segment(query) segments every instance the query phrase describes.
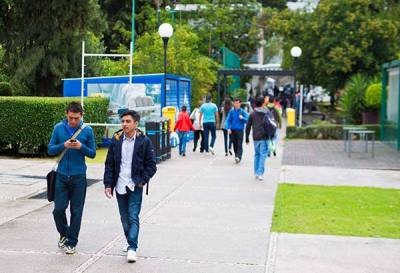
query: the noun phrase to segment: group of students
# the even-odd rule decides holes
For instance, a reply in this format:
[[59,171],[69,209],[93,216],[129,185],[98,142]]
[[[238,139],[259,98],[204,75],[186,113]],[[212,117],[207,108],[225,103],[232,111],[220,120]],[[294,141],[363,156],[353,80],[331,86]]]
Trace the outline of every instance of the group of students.
[[[60,155],[56,169],[55,193],[53,214],[55,225],[60,236],[57,244],[59,248],[64,249],[66,254],[74,254],[78,241],[86,195],[87,186],[85,157],[95,158],[96,152],[96,147],[93,129],[82,122],[83,110],[80,102],[71,102],[66,109],[66,117],[54,126],[47,152],[51,155]],[[121,114],[121,129],[113,135],[107,154],[103,179],[105,196],[109,198],[116,197],[121,221],[127,244],[124,250],[127,254],[127,262],[133,262],[137,260],[136,251],[138,247],[139,225],[139,215],[141,210],[143,187],[147,185],[157,170],[153,146],[150,140],[138,127],[141,115],[131,109]],[[250,114],[241,108],[241,99],[234,99],[232,108],[231,100],[226,100],[220,112],[215,104],[211,102],[211,97],[207,97],[206,102],[194,110],[189,117],[187,108],[183,106],[176,124],[176,129],[183,141],[179,149],[181,155],[185,156],[186,135],[192,129],[195,133],[193,152],[195,152],[201,136],[200,147],[200,152],[209,152],[214,154],[214,146],[216,138],[216,130],[219,126],[219,111],[222,115],[222,127],[224,134],[225,155],[227,156],[232,144],[234,150],[236,164],[241,161],[243,151],[242,146],[244,135],[247,144],[249,141],[249,134],[252,129],[255,150],[254,161],[254,172],[257,179],[263,180],[265,160],[269,152],[275,153],[277,133],[270,135],[264,130],[265,117],[271,116],[280,124],[280,115],[278,107],[269,102],[269,97],[255,99],[255,110]],[[68,223],[66,211],[70,207],[70,220]],[[209,134],[212,135],[209,143]]]
[[[232,101],[227,97],[220,109],[211,100],[210,96],[206,96],[206,102],[195,108],[189,116],[186,106],[182,106],[175,126],[175,130],[179,136],[179,155],[186,156],[186,145],[189,131],[194,131],[194,141],[193,152],[195,152],[201,137],[200,146],[200,153],[209,152],[214,155],[215,153],[214,148],[216,137],[216,130],[219,126],[220,116],[221,114],[221,125],[220,127],[223,131],[225,156],[232,155],[232,145],[234,152],[236,164],[241,162],[243,153],[243,139],[248,145],[250,132],[252,130],[255,151],[254,160],[254,171],[255,177],[259,180],[263,180],[264,169],[266,157],[272,154],[276,157],[276,147],[278,136],[278,129],[272,134],[268,134],[265,129],[265,120],[264,118],[267,113],[271,115],[278,128],[281,127],[282,108],[277,100],[271,99],[268,95],[256,98],[254,104],[254,110],[251,114],[241,108],[241,100],[237,98]],[[211,133],[211,141],[208,140]]]

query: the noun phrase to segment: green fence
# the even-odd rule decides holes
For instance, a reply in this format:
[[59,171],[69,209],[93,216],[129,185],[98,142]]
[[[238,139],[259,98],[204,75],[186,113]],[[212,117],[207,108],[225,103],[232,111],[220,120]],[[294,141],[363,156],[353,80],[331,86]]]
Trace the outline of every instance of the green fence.
[[[227,48],[223,47],[220,49],[222,56],[222,64],[224,68],[234,68],[239,69],[241,64],[240,63],[240,57],[235,53]],[[228,93],[230,93],[239,88],[240,88],[240,76],[230,76],[228,82]]]
[[396,61],[383,64],[382,69],[382,96],[381,119],[381,133],[382,141],[387,144],[400,151],[400,116],[399,112],[400,106],[400,60]]

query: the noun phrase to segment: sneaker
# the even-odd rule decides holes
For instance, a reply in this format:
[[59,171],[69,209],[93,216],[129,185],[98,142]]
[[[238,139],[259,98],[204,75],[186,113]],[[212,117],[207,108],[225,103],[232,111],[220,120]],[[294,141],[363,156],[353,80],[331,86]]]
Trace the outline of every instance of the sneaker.
[[187,155],[184,153],[182,153],[182,156],[185,157]]
[[135,251],[131,249],[130,248],[127,252],[127,261],[130,262],[136,262],[137,260],[137,258],[136,251]]
[[127,245],[123,247],[122,250],[122,251],[126,253],[127,252],[128,252],[129,245]]
[[256,174],[255,179],[258,180],[258,175],[257,176]]
[[196,150],[196,148],[193,148],[193,152],[197,151]]
[[216,155],[215,154],[213,147],[210,147],[209,150],[210,151],[212,155]]
[[273,155],[276,156],[276,151],[273,151]]
[[65,253],[69,255],[72,255],[76,253],[76,248],[72,246],[67,245],[65,248]]
[[64,236],[60,236],[60,238],[58,242],[58,246],[61,250],[62,249],[66,246],[67,238]]
[[228,153],[225,153],[225,156],[228,156]]
[[241,159],[237,157],[235,157],[235,161],[236,163],[240,163]]
[[263,176],[258,176],[258,180],[260,181],[263,181]]
[[230,149],[229,151],[229,155],[233,155],[232,151]]

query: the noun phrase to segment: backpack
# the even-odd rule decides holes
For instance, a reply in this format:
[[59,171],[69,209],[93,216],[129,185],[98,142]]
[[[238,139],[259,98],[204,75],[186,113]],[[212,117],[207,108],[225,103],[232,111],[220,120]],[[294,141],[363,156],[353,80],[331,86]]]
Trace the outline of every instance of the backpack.
[[268,138],[272,138],[276,133],[277,127],[277,123],[274,117],[272,112],[269,110],[267,110],[264,116],[263,123],[264,132]]

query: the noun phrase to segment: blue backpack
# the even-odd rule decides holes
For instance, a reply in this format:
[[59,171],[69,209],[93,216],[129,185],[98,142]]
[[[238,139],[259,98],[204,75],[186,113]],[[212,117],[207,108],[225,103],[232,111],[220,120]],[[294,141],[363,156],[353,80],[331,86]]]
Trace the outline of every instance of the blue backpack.
[[264,116],[263,123],[264,131],[267,137],[270,138],[274,137],[276,133],[277,127],[277,123],[274,117],[272,112],[269,110],[267,110]]

